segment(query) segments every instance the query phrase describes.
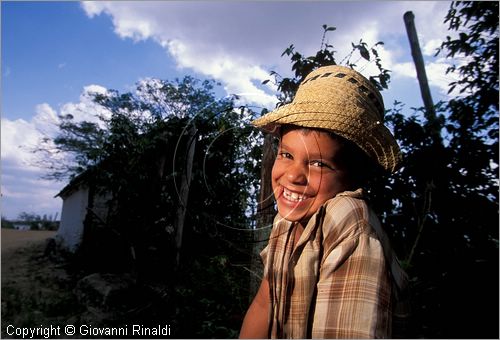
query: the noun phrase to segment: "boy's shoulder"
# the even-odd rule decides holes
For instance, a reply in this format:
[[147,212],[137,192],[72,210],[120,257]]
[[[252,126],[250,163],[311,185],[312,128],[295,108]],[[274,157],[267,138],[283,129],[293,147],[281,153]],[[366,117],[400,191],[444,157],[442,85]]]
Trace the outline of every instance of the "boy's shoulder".
[[365,194],[361,188],[355,191],[346,191],[338,194],[334,197],[324,203],[323,207],[324,211],[323,221],[322,225],[324,234],[327,234],[333,231],[336,233],[344,233],[344,232],[357,234],[363,232],[371,232],[370,224],[378,222],[372,220],[376,217],[367,203]]
[[323,205],[324,209],[328,212],[336,214],[340,214],[361,213],[368,213],[370,209],[367,203],[366,199],[366,195],[363,189],[358,189],[354,191],[345,191],[338,194],[334,197],[326,201]]

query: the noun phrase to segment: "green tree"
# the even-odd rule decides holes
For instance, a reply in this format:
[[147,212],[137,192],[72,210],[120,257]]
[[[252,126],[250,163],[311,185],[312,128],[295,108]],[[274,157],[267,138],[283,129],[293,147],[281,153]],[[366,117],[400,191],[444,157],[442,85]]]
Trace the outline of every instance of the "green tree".
[[57,230],[59,223],[56,219],[52,217],[52,215],[47,216],[46,213],[42,216],[32,212],[21,212],[18,216],[17,220],[29,224],[31,230],[40,230],[38,229],[47,230]]
[[1,219],[1,228],[12,229],[14,229],[15,228],[13,222],[9,220],[2,216]]
[[[461,65],[449,67],[448,72],[456,73],[458,80],[450,84],[450,92],[459,89],[460,95],[447,102],[436,104],[436,117],[425,116],[423,107],[410,114],[403,114],[402,103],[396,103],[387,117],[404,152],[404,166],[391,180],[392,189],[384,194],[400,202],[385,221],[393,233],[394,240],[412,278],[415,325],[415,336],[432,337],[498,337],[498,328],[493,326],[498,318],[498,67],[498,3],[492,2],[452,3],[445,21],[449,23],[450,34],[458,30],[458,39],[446,38],[439,51]],[[477,310],[474,314],[463,314],[461,310]],[[438,130],[440,138],[431,138]]]
[[39,230],[42,225],[42,218],[39,214],[25,212],[21,212],[18,216],[18,221],[21,221],[28,224],[30,226],[30,230]]
[[[257,144],[258,134],[247,124],[252,114],[244,108],[235,107],[233,97],[217,99],[214,94],[214,82],[185,77],[181,80],[172,81],[149,79],[139,82],[134,93],[121,94],[116,91],[90,94],[102,114],[98,116],[98,122],[76,122],[73,117],[63,117],[60,126],[61,134],[51,141],[55,155],[72,153],[66,173],[90,183],[97,194],[108,199],[108,219],[99,218],[90,207],[85,224],[84,240],[76,260],[80,268],[88,272],[132,272],[148,294],[137,309],[125,315],[123,320],[156,324],[172,319],[178,337],[234,337],[246,307],[246,273],[231,265],[245,257],[246,235],[240,231],[250,228],[253,205],[250,188],[257,186],[255,160],[259,155]],[[175,255],[174,228],[175,212],[179,205],[179,189],[185,169],[187,146],[195,141],[196,145],[193,161],[193,169],[185,222],[181,262],[179,267],[174,265]],[[53,169],[54,178],[61,177],[66,169]],[[190,137],[187,133],[193,126],[197,133]],[[195,313],[197,324],[191,322]]]
[[[498,111],[498,2],[453,2],[445,19],[449,26],[450,35],[457,34],[457,38],[447,37],[439,51],[460,64],[451,66],[448,71],[457,75],[459,80],[450,84],[450,90],[459,89],[461,94],[443,105],[444,116],[438,123],[443,130],[444,149],[442,153],[432,156],[443,156],[440,162],[436,161],[435,187],[429,210],[429,225],[424,229],[419,250],[419,258],[415,257],[414,270],[419,300],[417,312],[433,337],[498,337],[498,327],[494,326],[498,319]],[[459,310],[477,310],[471,315],[465,315]],[[457,324],[470,326],[457,328]],[[465,297],[463,291],[469,292]]]

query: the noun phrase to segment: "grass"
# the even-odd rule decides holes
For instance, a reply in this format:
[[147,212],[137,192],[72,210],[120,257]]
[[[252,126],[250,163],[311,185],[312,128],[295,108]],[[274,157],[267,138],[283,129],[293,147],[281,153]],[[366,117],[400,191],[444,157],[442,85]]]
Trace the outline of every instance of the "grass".
[[2,253],[2,276],[1,315],[2,319],[1,338],[13,337],[5,332],[8,325],[19,327],[60,326],[78,323],[85,308],[79,304],[73,292],[75,280],[67,271],[64,262],[57,262],[43,255],[44,242]]

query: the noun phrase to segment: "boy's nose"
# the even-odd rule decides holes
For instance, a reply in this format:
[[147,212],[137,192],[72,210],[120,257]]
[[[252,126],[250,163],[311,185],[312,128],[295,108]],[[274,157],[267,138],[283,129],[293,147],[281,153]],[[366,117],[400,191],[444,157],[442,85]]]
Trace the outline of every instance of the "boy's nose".
[[287,169],[286,177],[289,182],[295,184],[303,185],[307,184],[307,176],[308,168],[301,164],[299,164],[295,163],[295,164],[289,166]]

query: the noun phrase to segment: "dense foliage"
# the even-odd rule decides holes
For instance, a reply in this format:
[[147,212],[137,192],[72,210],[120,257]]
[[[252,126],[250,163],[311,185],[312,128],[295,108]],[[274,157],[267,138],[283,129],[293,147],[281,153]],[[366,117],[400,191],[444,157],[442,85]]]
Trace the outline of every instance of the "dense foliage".
[[[395,249],[411,278],[413,317],[410,337],[453,338],[471,337],[498,338],[498,99],[498,2],[459,2],[452,4],[445,21],[449,23],[449,31],[458,33],[458,39],[448,37],[438,52],[460,61],[460,65],[452,65],[448,71],[456,74],[460,79],[450,84],[450,91],[460,89],[461,95],[447,102],[437,103],[432,114],[421,108],[406,113],[403,103],[395,102],[393,108],[386,111],[386,123],[391,127],[402,150],[404,159],[402,168],[392,176],[381,176],[372,181],[369,190],[372,205],[382,218],[384,224],[392,239]],[[281,78],[273,72],[281,92],[282,103],[291,101],[300,82],[311,70],[324,65],[336,64],[333,47],[322,43],[322,49],[312,56],[306,58],[291,46],[282,54],[290,57],[295,78]],[[357,49],[365,63],[375,60],[381,74],[370,78],[382,90],[389,85],[389,73],[382,67],[374,46],[371,50],[361,44],[353,46],[353,53]],[[340,63],[356,68],[360,66],[344,60]],[[325,34],[333,29],[323,25]]]
[[[64,171],[59,167],[51,169],[54,178],[70,174],[73,178],[72,185],[84,184],[90,186],[93,193],[85,224],[84,240],[74,260],[85,273],[132,273],[144,290],[150,292],[150,297],[144,298],[142,310],[123,316],[124,320],[147,322],[153,325],[170,321],[177,337],[235,337],[248,301],[248,274],[241,265],[247,260],[249,229],[253,221],[254,199],[251,188],[258,189],[258,172],[257,161],[260,157],[257,132],[247,125],[252,113],[243,108],[235,107],[233,96],[217,100],[213,92],[215,84],[210,81],[201,82],[189,77],[174,82],[155,79],[149,79],[139,82],[135,93],[120,94],[116,91],[89,94],[99,108],[98,122],[77,121],[71,116],[62,117],[59,136],[52,140],[54,149],[72,155]],[[181,203],[179,191],[186,172],[187,150],[194,142],[194,154],[182,243],[180,263],[176,263],[175,231],[176,211]],[[97,211],[97,200],[106,201],[107,212],[103,215]]]

